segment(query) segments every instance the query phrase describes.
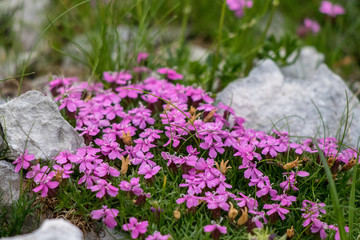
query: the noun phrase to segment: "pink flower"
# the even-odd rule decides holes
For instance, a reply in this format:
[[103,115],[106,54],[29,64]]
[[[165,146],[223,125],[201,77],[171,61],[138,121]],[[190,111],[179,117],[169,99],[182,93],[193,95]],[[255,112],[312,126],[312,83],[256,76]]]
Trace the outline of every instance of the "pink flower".
[[117,188],[113,186],[105,180],[101,179],[100,179],[96,181],[96,185],[90,187],[91,191],[98,191],[96,195],[96,197],[101,198],[105,195],[105,193],[109,194],[110,196],[115,197],[118,193],[118,188]]
[[146,60],[148,58],[149,54],[145,52],[139,52],[137,56],[137,62],[139,63]]
[[59,184],[59,182],[53,181],[51,181],[55,175],[57,173],[53,172],[50,172],[48,175],[44,174],[43,174],[41,179],[35,183],[39,184],[39,186],[33,189],[34,192],[38,192],[41,191],[41,197],[46,197],[48,192],[49,188],[51,189],[55,189]]
[[99,219],[101,218],[107,227],[112,228],[114,228],[117,224],[115,217],[118,216],[119,211],[116,209],[108,209],[108,207],[106,206],[102,206],[102,209],[92,211],[91,214],[93,219]]
[[102,163],[94,169],[94,174],[99,177],[103,177],[108,175],[113,177],[117,177],[121,174],[120,173],[116,168],[110,166],[106,163]]
[[135,239],[139,237],[139,234],[143,234],[146,233],[148,225],[148,221],[146,221],[138,222],[138,221],[135,217],[131,217],[128,224],[124,224],[123,226],[123,230],[127,231],[131,231],[131,236],[134,240]]
[[176,203],[179,204],[180,204],[186,201],[186,204],[189,209],[193,207],[197,207],[195,206],[199,205],[199,197],[198,197],[191,195],[184,195],[183,197],[176,200]]
[[126,72],[104,72],[103,75],[105,81],[111,83],[116,83],[120,85],[125,85],[128,81],[132,79],[132,75],[130,73]]
[[236,204],[240,207],[244,207],[247,206],[249,210],[256,210],[258,207],[258,203],[256,199],[252,198],[249,197],[251,196],[247,196],[242,193],[239,193],[241,197],[239,198],[234,198],[235,201],[240,201]]
[[126,191],[131,192],[138,196],[139,196],[143,193],[143,189],[140,187],[139,180],[141,179],[133,177],[130,181],[130,183],[126,181],[121,181],[120,185],[119,186],[122,191]]
[[129,114],[132,114],[132,124],[133,122],[134,126],[138,126],[140,129],[144,129],[146,128],[146,124],[152,125],[156,122],[155,121],[152,117],[151,119],[151,110],[148,109],[143,106],[138,107],[140,108],[135,108],[129,111]]
[[151,178],[158,173],[161,168],[162,167],[155,165],[157,166],[150,166],[149,164],[143,163],[140,167],[138,171],[138,174],[145,175],[144,177],[145,179],[149,179]]
[[58,165],[53,165],[53,169],[56,170],[57,174],[59,174],[63,179],[70,178],[70,174],[74,173],[73,172],[72,170],[71,172],[72,165],[69,163],[62,166]]
[[170,235],[171,234],[163,235],[159,232],[156,231],[153,235],[149,235],[145,240],[168,240],[172,239]]
[[206,232],[210,232],[213,234],[211,235],[213,239],[218,239],[221,233],[222,234],[226,234],[227,232],[227,228],[225,226],[221,226],[217,224],[212,224],[214,225],[208,225],[204,226],[204,231]]
[[59,110],[60,110],[66,107],[67,108],[69,112],[76,112],[77,108],[84,106],[84,102],[81,100],[75,99],[77,98],[73,98],[70,96],[68,96],[61,100],[61,105],[59,106]]
[[269,209],[270,210],[265,213],[270,216],[271,215],[275,213],[277,213],[283,221],[285,218],[285,214],[289,213],[289,210],[286,209],[281,207],[281,205],[277,204],[265,204],[263,208],[265,209]]
[[314,233],[315,233],[319,232],[321,240],[322,239],[326,239],[327,237],[327,233],[326,235],[325,229],[328,229],[328,225],[326,223],[319,221],[321,220],[315,219],[314,219],[313,223],[310,228],[311,232]]
[[262,211],[260,212],[253,210],[249,210],[249,213],[253,215],[254,215],[254,216],[250,218],[251,222],[253,222],[256,226],[256,227],[261,229],[262,227],[263,229],[263,223],[259,220],[261,220],[266,224],[268,223],[267,219],[265,217],[265,212]]
[[285,193],[281,195],[277,195],[272,197],[272,201],[278,201],[282,202],[279,204],[282,206],[289,207],[292,203],[296,201],[296,197],[294,196],[289,196]]
[[244,8],[252,8],[253,4],[253,0],[226,0],[226,2],[230,10],[234,11],[236,17],[242,17],[244,14]]
[[318,33],[320,30],[320,26],[317,21],[312,20],[308,18],[305,18],[304,21],[304,26],[309,29],[312,33]]
[[40,180],[42,177],[44,173],[48,173],[50,170],[51,169],[47,166],[45,166],[41,167],[39,163],[37,165],[33,165],[31,168],[31,171],[28,171],[26,175],[26,178],[34,178],[34,180],[35,182]]
[[200,143],[200,148],[205,149],[209,149],[209,156],[212,158],[216,158],[217,156],[217,152],[221,154],[223,154],[225,151],[223,147],[223,144],[219,142],[204,142]]
[[183,79],[183,75],[180,74],[173,70],[169,68],[161,68],[157,70],[158,73],[163,74],[165,75],[167,79],[172,80],[179,80]]
[[305,18],[304,20],[304,24],[297,29],[297,33],[300,37],[304,37],[309,33],[315,34],[319,32],[320,30],[320,25],[315,21],[308,18]]
[[322,1],[319,10],[322,13],[334,18],[335,17],[338,15],[342,15],[345,14],[345,10],[342,6],[335,4],[330,3],[332,2],[326,1]]
[[30,162],[34,160],[35,160],[35,156],[31,154],[28,154],[28,150],[25,150],[25,153],[19,156],[13,163],[13,164],[17,164],[15,168],[15,172],[19,172],[22,167],[22,169],[26,169],[30,166]]
[[205,193],[206,197],[202,200],[205,200],[207,203],[207,207],[210,209],[221,209],[225,211],[229,211],[230,207],[230,206],[227,202],[228,196],[224,195],[215,195],[209,192],[207,192]]

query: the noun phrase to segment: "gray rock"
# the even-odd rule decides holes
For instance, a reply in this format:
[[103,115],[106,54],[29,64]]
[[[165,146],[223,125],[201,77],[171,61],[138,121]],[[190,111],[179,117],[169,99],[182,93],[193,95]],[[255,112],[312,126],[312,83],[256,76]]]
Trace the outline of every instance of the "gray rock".
[[[289,129],[291,136],[324,137],[324,133],[322,119],[325,125],[325,136],[341,137],[342,132],[342,128],[345,124],[346,107],[347,103],[346,94],[348,95],[350,111],[349,116],[349,123],[353,122],[357,124],[360,120],[360,114],[359,101],[353,95],[343,80],[329,69],[326,65],[322,64],[317,69],[316,65],[321,58],[319,54],[312,55],[309,49],[301,53],[299,58],[293,65],[280,69],[275,63],[270,60],[266,60],[262,62],[254,69],[250,73],[248,77],[234,81],[217,95],[217,100],[229,105],[233,108],[238,115],[243,117],[246,121],[245,126],[252,128],[267,131],[276,128],[285,131]],[[360,135],[360,126],[356,124],[351,124],[345,142],[355,146]]]
[[73,151],[83,145],[83,138],[79,135],[69,123],[63,119],[55,102],[38,91],[30,91],[0,106],[0,123],[5,132],[6,140],[13,156],[21,154],[26,149],[37,158],[47,159],[56,156],[60,151],[65,150]]
[[0,194],[2,194],[2,200],[0,203],[0,205],[4,205],[8,206],[13,202],[11,201],[15,201],[19,199],[20,189],[20,174],[14,172],[14,166],[10,163],[3,160],[1,161],[0,162]]
[[3,240],[83,240],[83,235],[80,229],[75,226],[69,222],[63,219],[52,219],[50,220],[45,220],[39,229],[29,234],[23,235],[7,238],[0,238]]

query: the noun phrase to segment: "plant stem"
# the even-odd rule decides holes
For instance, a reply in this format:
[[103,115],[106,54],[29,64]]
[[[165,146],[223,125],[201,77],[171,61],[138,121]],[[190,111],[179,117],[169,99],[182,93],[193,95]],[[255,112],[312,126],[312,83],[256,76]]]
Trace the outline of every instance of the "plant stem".
[[222,41],[222,37],[224,21],[226,9],[226,1],[224,0],[222,6],[222,8],[220,20],[218,31],[217,39],[217,43],[215,55],[213,63],[213,66],[209,81],[208,88],[208,90],[211,90],[213,86],[215,78],[215,76],[218,66],[218,61],[221,43]]

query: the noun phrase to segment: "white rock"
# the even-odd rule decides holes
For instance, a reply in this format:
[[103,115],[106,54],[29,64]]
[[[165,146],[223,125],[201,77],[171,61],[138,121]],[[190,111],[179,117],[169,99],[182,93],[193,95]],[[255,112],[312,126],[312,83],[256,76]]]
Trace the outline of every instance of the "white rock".
[[83,235],[81,230],[69,222],[63,219],[52,219],[50,220],[45,220],[39,229],[29,234],[12,237],[6,238],[0,238],[3,240],[83,240]]
[[5,133],[6,139],[13,156],[17,156],[22,153],[26,149],[37,158],[47,159],[55,156],[61,151],[66,150],[73,151],[82,146],[83,142],[83,138],[79,135],[69,123],[63,119],[55,102],[50,98],[37,91],[30,91],[4,104],[0,105],[0,123]]
[[360,120],[360,114],[359,101],[353,95],[343,80],[335,74],[325,65],[321,64],[319,68],[316,66],[321,59],[321,55],[317,54],[311,54],[311,50],[307,49],[301,53],[299,58],[296,63],[281,70],[276,64],[270,60],[266,60],[260,63],[246,78],[237,80],[228,85],[224,90],[217,95],[217,100],[229,105],[234,108],[235,112],[246,120],[246,126],[252,128],[268,131],[274,128],[274,124],[280,130],[286,131],[290,128],[290,135],[296,136],[319,137],[324,137],[322,118],[325,124],[325,136],[341,137],[342,132],[338,126],[344,126],[344,111],[346,108],[346,92],[350,101],[350,106],[349,123],[353,122],[346,137],[345,142],[355,146],[360,135],[360,126],[357,124]]
[[14,166],[10,163],[3,160],[1,161],[0,162],[0,191],[2,195],[2,200],[0,203],[0,205],[4,205],[8,206],[13,202],[11,201],[15,201],[19,199],[20,189],[20,174],[14,172]]

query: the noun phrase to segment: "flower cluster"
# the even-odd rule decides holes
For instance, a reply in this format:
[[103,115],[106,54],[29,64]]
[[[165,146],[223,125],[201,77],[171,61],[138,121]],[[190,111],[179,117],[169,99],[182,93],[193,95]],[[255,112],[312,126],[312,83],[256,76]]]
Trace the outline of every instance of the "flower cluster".
[[[64,116],[76,122],[76,129],[84,138],[86,144],[75,152],[63,151],[50,160],[52,164],[34,163],[35,157],[26,151],[14,162],[16,171],[27,170],[26,177],[33,180],[36,185],[34,192],[41,192],[42,198],[56,193],[56,188],[63,182],[70,178],[77,179],[77,183],[92,192],[97,200],[106,203],[101,209],[94,207],[90,214],[93,219],[101,220],[110,228],[116,227],[123,208],[111,204],[112,200],[118,203],[118,197],[129,206],[137,207],[157,216],[154,221],[158,221],[165,210],[157,204],[155,209],[149,202],[159,201],[159,192],[152,187],[158,181],[163,181],[163,189],[166,189],[166,177],[179,174],[176,180],[176,188],[172,194],[179,208],[190,214],[204,208],[209,210],[212,219],[217,220],[222,219],[224,215],[230,215],[229,220],[234,222],[239,211],[243,214],[237,220],[237,226],[245,225],[250,232],[255,228],[262,228],[269,223],[276,224],[280,219],[284,220],[297,209],[292,205],[299,205],[298,193],[303,178],[308,178],[310,169],[304,156],[321,153],[327,158],[329,166],[334,176],[352,167],[357,156],[356,151],[349,149],[340,151],[335,138],[305,139],[299,143],[291,142],[287,132],[273,131],[269,133],[245,128],[243,124],[245,120],[235,115],[232,108],[221,103],[214,105],[214,100],[203,89],[192,86],[185,86],[171,81],[184,79],[182,75],[169,68],[160,68],[149,76],[137,81],[139,76],[130,71],[112,72],[105,72],[101,83],[80,82],[77,78],[56,78],[50,84],[51,90]],[[321,221],[321,215],[326,214],[323,203],[314,203],[305,199],[301,208],[304,228],[310,226],[311,232],[323,238],[328,230],[337,230],[336,226]],[[129,223],[123,225],[123,230],[131,232],[132,238],[145,237],[150,221],[143,214],[139,220],[133,216],[125,216]],[[204,232],[212,232],[213,238],[218,238],[220,234],[227,234],[227,228],[216,223],[204,227]],[[152,235],[148,235],[146,239],[169,239],[170,235],[162,235],[158,230],[151,227],[154,231]],[[139,64],[144,62],[148,56],[142,53],[138,59]],[[237,178],[241,178],[241,186],[230,184]],[[290,161],[288,156],[297,157],[296,161]],[[269,174],[268,168],[276,169]],[[227,1],[234,6],[235,1]]]

